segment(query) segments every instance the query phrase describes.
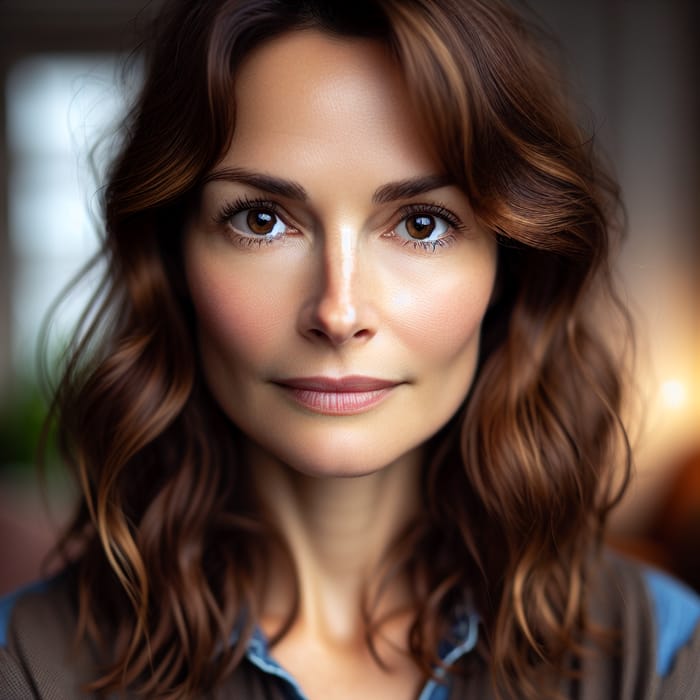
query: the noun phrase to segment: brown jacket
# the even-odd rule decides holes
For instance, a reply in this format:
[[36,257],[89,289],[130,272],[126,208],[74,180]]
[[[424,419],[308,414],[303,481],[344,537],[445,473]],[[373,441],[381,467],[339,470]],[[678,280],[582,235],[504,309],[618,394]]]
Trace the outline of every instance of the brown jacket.
[[[568,681],[563,685],[564,697],[581,700],[700,700],[700,625],[696,625],[690,639],[674,650],[669,668],[662,674],[658,673],[659,614],[650,596],[648,584],[639,566],[616,557],[606,557],[600,567],[597,585],[594,590],[592,611],[595,620],[622,632],[622,653],[616,656],[594,653],[582,661],[580,681]],[[77,615],[71,604],[66,579],[59,579],[43,590],[24,594],[13,605],[4,645],[0,647],[0,700],[81,700],[93,697],[81,692],[81,686],[95,675],[95,658],[86,644],[76,651],[71,647]],[[284,684],[245,661],[225,684],[210,699],[287,700]],[[484,668],[466,680],[454,676],[449,700],[492,700],[488,670]],[[700,603],[687,598],[693,606]]]

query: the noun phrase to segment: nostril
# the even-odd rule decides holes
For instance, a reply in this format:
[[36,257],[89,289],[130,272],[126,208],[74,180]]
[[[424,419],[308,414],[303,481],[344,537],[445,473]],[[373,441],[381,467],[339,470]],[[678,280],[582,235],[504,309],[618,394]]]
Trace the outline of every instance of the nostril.
[[361,329],[359,330],[353,334],[353,337],[361,339],[369,338],[372,334],[369,329]]
[[356,330],[350,329],[335,329],[313,326],[306,329],[307,336],[316,340],[322,340],[337,345],[341,345],[350,340],[360,340],[365,341],[370,339],[374,332],[369,328],[360,328]]

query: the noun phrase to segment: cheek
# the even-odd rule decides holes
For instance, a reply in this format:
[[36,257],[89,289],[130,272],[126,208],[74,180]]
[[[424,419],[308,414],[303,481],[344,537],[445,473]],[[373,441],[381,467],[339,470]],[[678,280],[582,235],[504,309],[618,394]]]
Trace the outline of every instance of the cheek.
[[488,305],[493,284],[493,272],[490,265],[472,270],[462,267],[443,269],[438,274],[419,274],[412,277],[412,287],[397,289],[394,296],[397,306],[396,327],[405,344],[420,358],[429,361],[448,361],[462,356],[466,350],[475,350],[478,345],[480,325]]
[[284,317],[284,300],[289,296],[280,285],[261,283],[260,276],[252,279],[245,269],[238,269],[214,263],[204,264],[195,257],[187,267],[188,284],[198,321],[201,348],[205,362],[213,350],[228,366],[235,367],[237,363],[255,360],[264,348],[273,344],[278,336],[281,321]]

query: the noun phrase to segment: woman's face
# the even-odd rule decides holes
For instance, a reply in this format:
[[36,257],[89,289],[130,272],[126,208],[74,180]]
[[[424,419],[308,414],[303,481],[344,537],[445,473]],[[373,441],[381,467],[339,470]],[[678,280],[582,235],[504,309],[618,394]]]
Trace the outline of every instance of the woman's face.
[[315,31],[298,31],[273,40],[250,55],[237,78],[235,134],[230,149],[212,172],[185,233],[185,266],[197,318],[203,370],[209,387],[224,410],[258,450],[292,468],[313,476],[363,475],[411,457],[459,408],[472,382],[478,351],[480,326],[493,287],[496,264],[495,242],[476,222],[466,195],[448,181],[420,129],[403,78],[381,45],[369,40],[331,37]]

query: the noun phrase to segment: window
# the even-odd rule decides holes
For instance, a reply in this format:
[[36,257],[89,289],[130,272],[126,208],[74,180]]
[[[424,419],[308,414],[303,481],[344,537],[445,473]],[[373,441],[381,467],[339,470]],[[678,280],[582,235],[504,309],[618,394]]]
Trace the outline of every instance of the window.
[[[118,59],[115,55],[42,55],[22,60],[11,67],[6,86],[8,167],[8,218],[10,242],[14,259],[11,299],[11,330],[13,371],[16,375],[33,374],[40,329],[48,310],[61,291],[98,247],[99,198],[96,174],[104,169],[111,135],[124,111],[125,102],[122,91],[117,85]],[[49,347],[66,339],[84,307],[91,290],[89,285],[82,284],[62,302],[51,328]]]

